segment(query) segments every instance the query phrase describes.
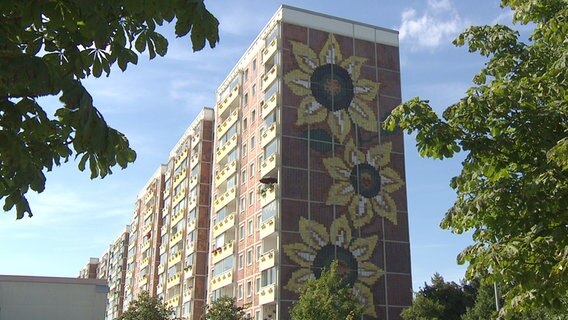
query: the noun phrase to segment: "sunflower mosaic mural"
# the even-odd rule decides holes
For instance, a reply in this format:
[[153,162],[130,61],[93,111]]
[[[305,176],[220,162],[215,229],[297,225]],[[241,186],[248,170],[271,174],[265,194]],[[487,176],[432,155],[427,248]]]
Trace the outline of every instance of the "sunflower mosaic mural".
[[370,261],[379,238],[376,234],[365,238],[354,238],[346,216],[341,216],[332,222],[329,229],[320,223],[301,217],[299,223],[299,229],[303,243],[284,244],[284,253],[302,268],[293,273],[285,288],[292,291],[299,292],[303,284],[310,279],[319,277],[323,269],[329,267],[333,260],[338,260],[338,265],[347,283],[352,286],[354,295],[366,306],[365,315],[376,317],[373,295],[370,288],[385,272]]

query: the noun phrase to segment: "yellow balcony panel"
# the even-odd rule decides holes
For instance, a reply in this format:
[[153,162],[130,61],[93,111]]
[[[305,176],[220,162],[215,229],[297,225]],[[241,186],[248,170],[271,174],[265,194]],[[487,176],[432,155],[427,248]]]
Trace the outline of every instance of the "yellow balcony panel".
[[171,297],[166,301],[166,306],[169,307],[178,307],[180,302],[180,295],[178,294]]
[[272,285],[262,288],[258,294],[258,301],[260,305],[263,305],[275,302],[276,300],[276,291],[275,284],[272,284]]
[[239,86],[235,86],[227,96],[218,104],[217,113],[219,115],[223,114],[226,109],[235,101],[238,95],[239,91]]
[[[167,233],[168,231],[169,226],[166,222],[166,224],[162,225],[161,230],[161,235],[163,235]],[[165,244],[163,242],[162,245],[161,244],[160,249],[162,248],[161,246]]]
[[179,230],[176,234],[174,234],[170,240],[169,247],[171,248],[177,244],[183,237],[184,232],[183,230]]
[[148,265],[150,261],[150,256],[147,257],[143,259],[142,260],[140,265],[139,268],[142,269]]
[[187,226],[188,233],[194,230],[195,230],[197,222],[197,219],[192,219],[188,221]]
[[169,257],[168,261],[168,265],[171,266],[173,266],[181,261],[182,255],[182,251],[179,251]]
[[217,161],[221,160],[222,159],[232,150],[237,146],[237,140],[238,134],[234,134],[226,143],[221,146],[218,147],[216,151]]
[[164,284],[163,283],[159,283],[157,286],[157,294],[160,295],[158,294],[163,293],[164,288]]
[[145,225],[142,231],[143,236],[144,235],[147,235],[152,229],[153,226],[151,221]]
[[265,146],[276,138],[277,132],[277,126],[276,122],[273,122],[269,127],[264,130],[263,131],[261,137],[261,147],[265,147]]
[[148,203],[152,198],[153,200],[153,198],[155,194],[154,189],[150,190],[150,191],[146,193],[145,198],[144,196],[145,203]]
[[144,241],[141,248],[141,252],[144,252],[149,249],[151,245],[151,241],[148,239],[146,240],[144,240]]
[[180,282],[181,275],[180,272],[179,272],[168,278],[167,279],[166,288],[169,289],[179,284]]
[[235,199],[236,195],[236,187],[233,187],[227,191],[216,199],[214,205],[215,211],[219,210]]
[[217,276],[212,278],[210,283],[211,291],[216,290],[225,286],[229,285],[233,283],[233,272],[234,271],[230,270],[228,271],[223,273]]
[[145,286],[148,282],[148,275],[143,276],[140,280],[139,279],[138,286],[141,287]]
[[164,272],[165,270],[165,263],[160,263],[158,267],[158,274],[160,274]]
[[195,241],[192,242],[187,245],[185,252],[187,256],[188,254],[189,256],[189,254],[194,252],[196,247],[195,245]]
[[213,227],[213,237],[215,238],[235,226],[235,213],[231,213],[223,219],[222,220],[217,222]]
[[172,203],[172,207],[174,207],[185,197],[186,189],[187,188],[182,188],[178,193],[174,195],[173,201]]
[[278,69],[276,64],[271,69],[262,76],[262,91],[266,91],[271,85],[277,77],[278,73]]
[[263,63],[265,63],[273,56],[277,49],[278,45],[278,43],[277,38],[275,38],[263,49],[262,53],[263,59]]
[[262,118],[266,118],[270,112],[275,109],[278,103],[278,95],[279,94],[275,93],[267,100],[263,100],[261,103],[261,112]]
[[198,184],[199,180],[199,175],[197,174],[195,175],[190,178],[189,185],[190,190]]
[[261,255],[261,256],[259,260],[259,271],[267,270],[268,269],[274,267],[276,264],[276,254],[275,250],[271,250]]
[[264,177],[275,169],[277,165],[277,154],[273,154],[270,156],[262,162],[261,167],[261,176]]
[[192,154],[190,161],[190,168],[192,168],[199,163],[200,156],[199,155],[201,154],[197,153],[193,155]]
[[175,159],[174,163],[174,167],[178,167],[181,163],[187,159],[188,153],[188,149],[186,146],[182,151]]
[[212,258],[212,264],[214,264],[230,256],[234,253],[234,241],[230,241],[222,246],[212,250],[211,256]]
[[188,279],[194,276],[194,267],[190,265],[191,266],[186,266],[184,269],[184,279]]
[[183,182],[186,177],[186,171],[184,170],[182,170],[174,176],[174,180],[173,185],[174,188],[178,186],[181,182]]
[[263,207],[276,199],[276,194],[277,194],[275,186],[262,186],[261,189],[259,197],[260,197],[260,201],[261,207]]
[[134,262],[134,255],[129,255],[131,256],[128,256],[127,260],[127,264],[130,264]]
[[193,208],[197,205],[197,198],[196,196],[193,196],[189,197],[189,198],[187,202],[188,204],[188,208],[192,209]]
[[260,231],[259,236],[261,240],[262,239],[272,234],[276,231],[276,217],[272,217],[260,225]]
[[170,224],[171,226],[175,226],[180,220],[182,220],[185,214],[185,208],[184,208],[180,210],[171,218],[171,222]]
[[230,176],[236,172],[237,165],[237,161],[235,160],[230,163],[224,166],[222,170],[216,175],[215,180],[216,186],[218,186],[222,183]]
[[232,125],[236,123],[238,118],[238,113],[239,109],[238,108],[231,112],[231,113],[223,122],[218,125],[217,126],[216,131],[217,129],[217,136],[220,137],[228,131],[228,129],[232,127]]

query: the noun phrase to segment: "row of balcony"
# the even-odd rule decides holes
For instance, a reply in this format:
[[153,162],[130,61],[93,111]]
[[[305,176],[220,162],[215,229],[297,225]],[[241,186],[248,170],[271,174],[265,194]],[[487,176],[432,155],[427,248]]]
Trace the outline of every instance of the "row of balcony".
[[229,140],[221,146],[218,146],[216,150],[216,156],[217,161],[221,160],[222,159],[232,150],[237,146],[237,134],[234,134]]
[[235,222],[235,213],[233,212],[220,221],[216,222],[216,223],[213,227],[213,238],[217,237],[228,230],[234,226]]
[[182,151],[175,159],[174,163],[174,167],[178,167],[186,158],[187,160],[188,153],[188,149],[186,146]]
[[232,188],[228,190],[223,194],[219,196],[215,200],[214,204],[215,212],[219,210],[224,207],[233,200],[235,199],[236,195],[236,187],[232,187]]
[[235,101],[238,95],[240,86],[235,86],[223,101],[220,102],[218,106],[217,111],[219,115],[223,114],[226,109]]
[[261,137],[261,147],[264,147],[270,142],[276,138],[277,130],[277,123],[273,122],[269,127],[264,130],[263,131]]
[[233,272],[234,271],[230,270],[212,278],[210,284],[211,289],[209,290],[213,291],[228,285],[232,284],[233,280]]
[[278,99],[278,95],[275,91],[275,93],[271,95],[271,96],[267,101],[263,100],[260,104],[261,111],[261,115],[263,119],[275,109],[277,105]]
[[167,278],[166,284],[166,288],[169,289],[179,284],[181,279],[181,274],[182,273],[178,272],[177,273]]
[[217,136],[220,137],[227,132],[229,128],[230,128],[237,122],[238,118],[238,114],[239,109],[237,107],[236,109],[232,111],[228,117],[221,123],[217,125],[216,132],[217,130]]
[[234,240],[227,243],[220,247],[213,249],[211,253],[211,260],[212,264],[215,264],[220,261],[234,254]]
[[237,161],[235,160],[222,167],[224,168],[219,172],[217,174],[215,177],[215,185],[218,186],[222,183],[229,177],[235,173],[236,173],[237,165]]
[[187,188],[182,188],[178,193],[174,195],[173,201],[172,203],[172,207],[174,207],[185,197],[186,189]]

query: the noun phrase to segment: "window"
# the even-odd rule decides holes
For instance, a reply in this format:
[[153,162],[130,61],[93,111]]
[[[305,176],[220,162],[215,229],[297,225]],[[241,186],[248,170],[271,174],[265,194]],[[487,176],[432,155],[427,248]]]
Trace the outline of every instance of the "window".
[[251,265],[253,261],[252,255],[253,255],[252,249],[248,249],[246,253],[247,256],[246,260],[247,258],[247,265]]
[[252,283],[251,281],[247,281],[246,289],[247,297],[250,297],[252,294]]
[[246,156],[247,152],[247,146],[245,142],[242,146],[242,156]]
[[262,246],[260,245],[258,245],[256,249],[257,249],[256,256],[257,254],[257,260],[259,260],[262,254]]
[[255,313],[255,320],[261,320],[260,314],[260,310],[257,310]]
[[264,158],[267,159],[276,152],[277,146],[277,139],[275,139],[264,148]]
[[251,92],[253,98],[256,94],[256,84],[253,84]]
[[275,283],[276,279],[276,271],[275,267],[272,267],[272,268],[265,270],[261,272],[261,287],[264,287],[272,284]]
[[259,172],[261,171],[262,161],[263,163],[264,156],[262,153],[260,156],[259,154],[258,161],[258,167]]
[[230,256],[226,258],[215,264],[213,268],[213,275],[214,277],[219,275],[233,268],[233,256]]
[[255,58],[252,63],[252,67],[253,71],[256,70],[257,64],[257,59]]
[[262,224],[262,216],[260,213],[257,217],[256,226],[257,229],[259,229],[261,224]]
[[244,97],[244,101],[243,101],[245,106],[248,105],[248,93],[245,93]]
[[249,72],[248,67],[246,70],[245,68],[244,75],[244,81],[248,81],[248,70]]
[[250,179],[253,179],[255,174],[254,167],[254,162],[250,164],[249,172],[250,170],[250,176],[249,174]]
[[243,121],[243,130],[246,130],[247,128],[248,122],[247,118],[244,118]]
[[251,122],[254,122],[256,119],[256,110],[253,109],[251,112]]
[[261,287],[261,281],[260,277],[257,277],[256,280],[256,292],[260,292],[259,291]]
[[262,208],[262,222],[264,222],[275,216],[276,212],[276,203],[277,202],[273,201],[272,202]]
[[252,151],[255,147],[255,137],[253,134],[250,139],[250,147]]
[[245,236],[245,228],[244,224],[241,224],[239,227],[239,240],[243,240]]
[[244,212],[246,205],[246,201],[244,195],[242,198],[241,196],[240,203],[240,208],[241,212]]
[[243,170],[242,168],[241,177],[241,182],[244,183],[245,183],[246,179],[246,166]]
[[244,266],[244,255],[242,254],[239,255],[238,265],[239,269],[242,269]]
[[240,284],[238,286],[238,299],[242,299],[243,297],[243,286],[244,285]]
[[249,193],[249,206],[252,206],[254,203],[254,193],[255,192],[251,191]]
[[250,219],[249,218],[248,225],[247,232],[248,230],[248,235],[251,236],[253,232],[253,221],[254,220]]

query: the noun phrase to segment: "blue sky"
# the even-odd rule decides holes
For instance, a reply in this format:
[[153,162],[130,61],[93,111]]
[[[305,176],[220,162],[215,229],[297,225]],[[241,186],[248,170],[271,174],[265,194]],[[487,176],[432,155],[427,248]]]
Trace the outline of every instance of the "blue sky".
[[[102,180],[90,180],[88,172],[80,173],[72,160],[47,174],[47,188],[43,194],[28,194],[35,217],[16,221],[14,213],[0,214],[0,274],[38,275],[75,277],[90,257],[99,257],[131,219],[137,194],[160,164],[167,160],[169,152],[202,107],[214,105],[215,90],[279,6],[280,2],[264,0],[246,1],[209,1],[205,3],[221,23],[221,40],[215,49],[193,53],[188,38],[175,39],[171,26],[164,29],[170,43],[167,56],[149,62],[146,54],[140,57],[138,66],[130,65],[124,74],[116,67],[109,77],[86,80],[85,85],[94,97],[95,103],[109,124],[125,133],[138,154],[138,160],[126,170],[116,169],[114,174]],[[400,45],[403,101],[418,96],[429,100],[438,111],[459,99],[470,85],[473,76],[483,64],[484,59],[452,45],[451,40],[469,25],[510,23],[510,12],[499,8],[499,0],[469,1],[448,0],[362,1],[312,1],[287,1],[286,4],[400,31]],[[456,264],[456,255],[471,241],[469,235],[458,236],[439,228],[439,222],[456,197],[448,181],[460,170],[460,159],[437,161],[420,158],[416,151],[414,137],[405,136],[406,169],[412,257],[413,284],[415,291],[437,271],[447,279],[456,281],[463,277],[465,268]],[[51,113],[59,106],[56,99],[47,99],[44,104]]]

